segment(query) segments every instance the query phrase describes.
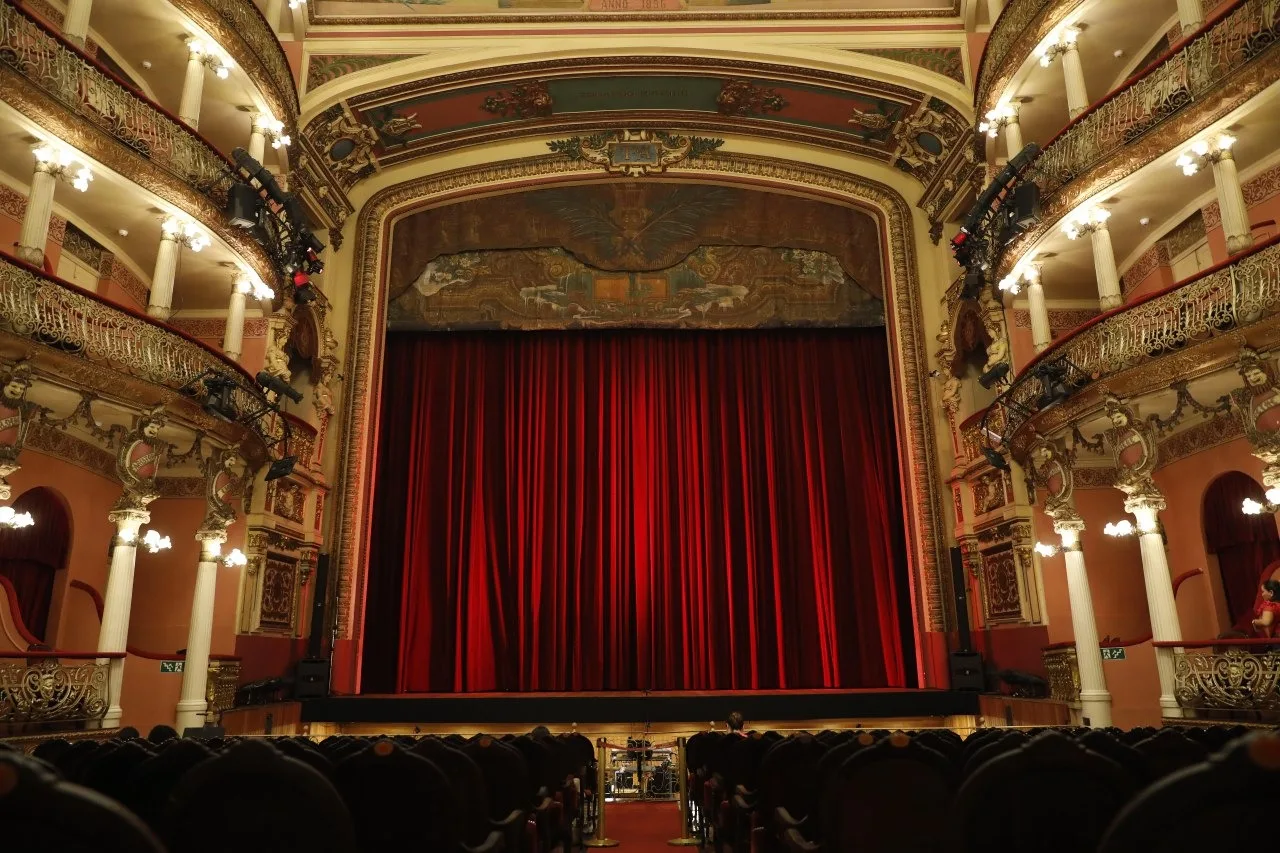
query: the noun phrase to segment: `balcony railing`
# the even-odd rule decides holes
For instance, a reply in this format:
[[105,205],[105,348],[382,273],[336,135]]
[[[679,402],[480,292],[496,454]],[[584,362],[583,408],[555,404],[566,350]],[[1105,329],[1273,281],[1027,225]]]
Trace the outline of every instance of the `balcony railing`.
[[1047,385],[1041,367],[1052,363],[1069,364],[1073,375],[1085,381],[1095,381],[1273,315],[1280,311],[1280,237],[1276,237],[1225,263],[1132,304],[1122,306],[1093,319],[1043,352],[1021,372],[1013,384],[993,405],[1004,419],[1003,437],[1007,445],[1038,410]]
[[208,676],[206,684],[206,696],[208,703],[206,722],[216,723],[224,712],[234,707],[236,693],[241,672],[241,660],[237,658],[210,658],[208,669]]
[[[253,379],[237,364],[198,341],[150,317],[105,300],[70,283],[48,277],[35,268],[14,258],[0,255],[0,329],[91,362],[105,365],[146,382],[178,390],[211,369],[237,379],[233,392],[237,411],[250,412],[262,408],[263,399]],[[271,416],[258,423],[268,436],[279,436],[284,430],[279,418]]]
[[108,659],[123,657],[123,653],[116,654],[44,652],[2,652],[0,656],[0,725],[8,727],[29,724],[72,723],[101,720],[108,708]]
[[1120,153],[1122,149],[1191,106],[1212,97],[1220,97],[1235,74],[1270,52],[1280,34],[1280,4],[1275,0],[1240,0],[1183,46],[1129,81],[1075,120],[1046,147],[1034,165],[1042,194],[1046,201],[1067,184]]
[[185,124],[57,36],[6,0],[0,12],[0,63],[13,69],[30,83],[79,116],[90,121],[128,147],[221,206],[225,200],[228,187],[238,179],[232,164]]
[[[173,4],[213,35],[221,46],[229,51],[240,66],[256,78],[255,69],[265,78],[258,83],[267,87],[263,94],[271,102],[279,118],[290,124],[296,120],[300,109],[296,86],[283,48],[267,20],[252,0],[171,0]],[[242,44],[243,50],[236,49]]]
[[1175,656],[1174,695],[1181,708],[1201,712],[1280,712],[1280,641],[1260,639],[1220,639],[1201,641],[1186,641],[1174,643],[1158,642],[1153,646],[1188,650]]
[[[1039,24],[1055,6],[1064,6],[1063,0],[1009,0],[994,24],[983,52],[976,78],[975,105],[980,114],[984,113],[987,101],[997,80],[1012,75],[1023,58],[1029,56],[1036,43],[1031,40],[1039,28]],[[1016,55],[1020,58],[1012,67],[1007,67],[1011,57]],[[1016,49],[1025,43],[1023,50]]]
[[1080,702],[1080,677],[1076,649],[1072,643],[1051,645],[1042,650],[1042,659],[1048,680],[1051,699],[1070,704]]

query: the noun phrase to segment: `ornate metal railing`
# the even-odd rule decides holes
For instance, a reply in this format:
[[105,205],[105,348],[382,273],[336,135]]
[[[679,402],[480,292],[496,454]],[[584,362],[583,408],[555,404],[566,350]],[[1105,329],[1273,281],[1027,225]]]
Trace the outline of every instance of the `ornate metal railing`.
[[234,707],[235,696],[241,671],[241,659],[210,659],[208,667],[208,675],[206,685],[206,696],[208,703],[206,722],[215,724],[224,712]]
[[1174,696],[1182,708],[1200,711],[1280,711],[1280,654],[1275,641],[1259,640],[1215,640],[1202,642],[1156,643],[1152,645],[1201,650],[1175,654]]
[[1042,659],[1049,685],[1051,699],[1067,703],[1077,703],[1080,699],[1080,678],[1077,655],[1074,645],[1057,645],[1042,649]]
[[1219,96],[1234,74],[1270,51],[1280,34],[1280,0],[1244,0],[1195,37],[1082,115],[1046,147],[1033,166],[1044,200],[1097,165],[1115,156],[1121,149],[1207,96]]
[[[237,379],[232,395],[239,412],[257,411],[264,400],[254,381],[238,365],[195,340],[151,318],[106,301],[71,284],[50,278],[19,260],[0,256],[0,330],[124,372],[141,380],[179,390],[210,369]],[[279,418],[272,417],[260,425],[267,436],[277,436],[284,430]]]
[[108,658],[122,655],[57,654],[16,652],[0,654],[0,724],[56,723],[101,720],[108,708]]
[[73,112],[90,121],[139,154],[222,206],[230,183],[238,179],[231,163],[205,142],[196,132],[60,39],[8,1],[0,10],[0,63],[13,69],[29,82]]
[[1008,445],[1021,428],[1038,410],[1048,383],[1042,367],[1053,364],[1069,365],[1069,380],[1094,381],[1280,312],[1280,237],[1276,237],[1231,260],[1149,298],[1115,309],[1089,322],[1048,349],[1027,367],[993,405],[1002,415],[1004,444]]
[[[260,68],[268,88],[263,93],[277,111],[277,117],[289,124],[296,122],[300,109],[296,86],[282,46],[267,20],[252,0],[169,0],[216,38],[221,46],[229,51],[234,59],[253,76],[253,64]],[[236,50],[237,44],[243,45],[244,50]]]

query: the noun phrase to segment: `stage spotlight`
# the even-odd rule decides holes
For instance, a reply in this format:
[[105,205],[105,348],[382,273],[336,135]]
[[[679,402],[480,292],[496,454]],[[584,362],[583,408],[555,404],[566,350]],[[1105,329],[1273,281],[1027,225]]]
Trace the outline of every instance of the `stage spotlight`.
[[299,269],[292,272],[292,281],[294,288],[294,302],[301,305],[315,301],[316,297],[314,286],[311,284],[310,277],[307,273]]
[[263,389],[274,392],[278,395],[286,396],[295,402],[300,402],[302,398],[302,393],[279,378],[265,371],[261,371],[256,375],[256,380]]
[[207,414],[228,422],[236,422],[239,417],[239,411],[234,401],[233,393],[236,386],[235,380],[219,374],[213,374],[203,380],[205,391],[205,399],[202,404],[202,408]]
[[1007,461],[1003,455],[991,447],[983,447],[982,452],[986,460],[993,468],[1003,471],[1009,471],[1010,467]]
[[290,475],[293,471],[297,461],[297,456],[286,456],[272,462],[264,478],[265,481],[273,481]]
[[1073,393],[1066,383],[1068,365],[1060,361],[1037,365],[1032,374],[1041,382],[1043,389],[1037,401],[1038,408],[1042,410],[1067,399]]
[[981,386],[986,389],[990,389],[995,385],[999,383],[1007,376],[1010,371],[1009,363],[1003,362],[994,366],[987,371],[981,374],[978,381]]
[[234,183],[229,190],[227,202],[227,214],[230,224],[235,227],[243,229],[251,229],[257,225],[259,215],[263,202],[257,191],[251,185],[240,183]]
[[985,276],[981,267],[975,265],[967,269],[961,295],[965,299],[974,299],[978,298],[985,284]]

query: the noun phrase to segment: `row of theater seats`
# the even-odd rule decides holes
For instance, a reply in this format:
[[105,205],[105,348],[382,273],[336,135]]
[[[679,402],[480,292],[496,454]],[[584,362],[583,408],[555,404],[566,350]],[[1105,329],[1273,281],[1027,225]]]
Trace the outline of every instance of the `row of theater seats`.
[[255,850],[318,853],[371,853],[384,851],[545,853],[572,848],[588,815],[580,807],[582,785],[595,759],[591,743],[579,735],[378,738],[333,737],[317,742],[304,738],[176,739],[171,731],[105,742],[52,740],[39,744],[30,756],[0,744],[0,850],[18,853],[236,853]]
[[737,853],[929,853],[1015,851],[1045,853],[1204,853],[1276,847],[1276,822],[1271,812],[1280,778],[1280,735],[1243,728],[1171,728],[1122,731],[1114,729],[981,730],[964,739],[946,729],[909,733],[881,731],[828,731],[784,737],[775,733],[701,734],[689,739],[687,750],[691,788],[698,796],[692,829],[712,849]]

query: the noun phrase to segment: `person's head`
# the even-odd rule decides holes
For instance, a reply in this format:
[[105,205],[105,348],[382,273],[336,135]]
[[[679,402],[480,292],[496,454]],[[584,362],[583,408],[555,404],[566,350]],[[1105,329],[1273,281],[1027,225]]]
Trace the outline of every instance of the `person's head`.
[[531,736],[535,738],[551,738],[552,736],[550,730],[545,726],[540,725],[534,728],[530,733]]
[[727,724],[731,732],[740,732],[744,729],[745,723],[745,719],[741,712],[735,711],[729,714],[727,718]]
[[1272,579],[1264,581],[1261,585],[1261,597],[1267,601],[1276,601],[1280,602],[1280,581]]

